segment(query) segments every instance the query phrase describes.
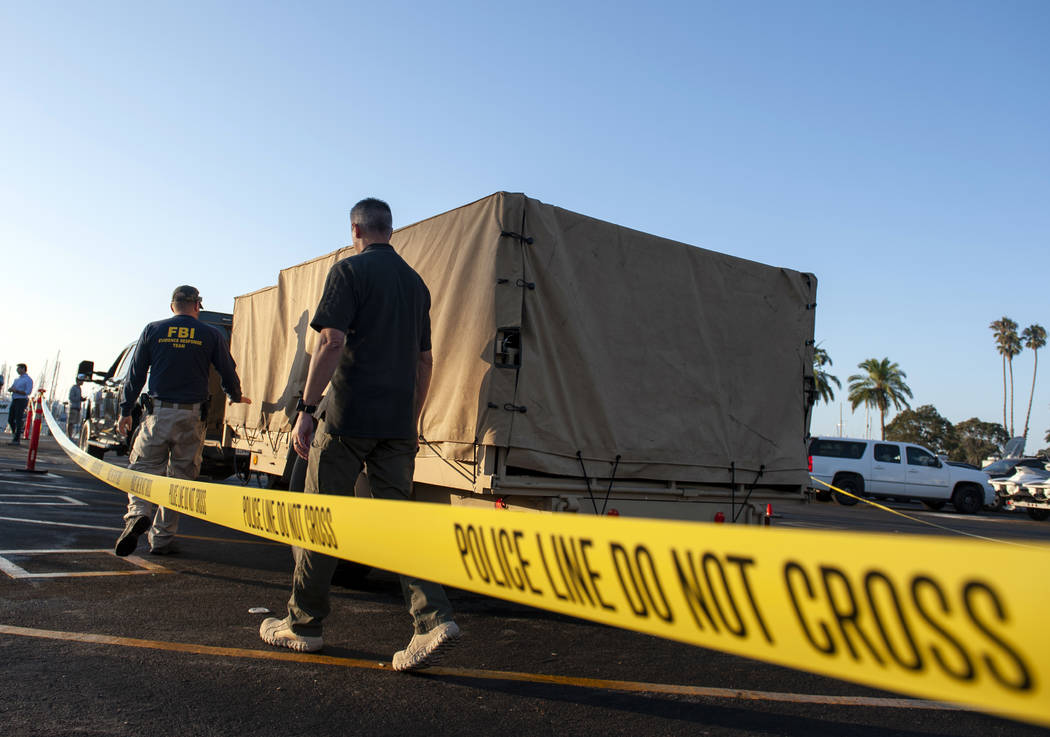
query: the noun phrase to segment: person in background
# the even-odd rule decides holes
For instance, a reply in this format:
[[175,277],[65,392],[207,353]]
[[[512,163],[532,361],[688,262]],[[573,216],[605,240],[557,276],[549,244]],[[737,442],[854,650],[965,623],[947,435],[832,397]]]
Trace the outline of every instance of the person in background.
[[83,374],[78,374],[76,378],[76,383],[70,388],[68,398],[69,400],[68,405],[66,427],[66,436],[72,439],[75,433],[79,436],[79,430],[81,414],[81,408],[83,400],[82,386],[87,377]]
[[[321,334],[309,368],[292,435],[293,447],[300,457],[308,459],[305,493],[354,496],[356,479],[364,466],[373,498],[411,501],[420,412],[429,390],[432,368],[429,291],[422,279],[389,244],[392,234],[392,215],[387,203],[371,198],[357,203],[351,211],[352,240],[357,253],[336,263],[330,271],[310,326]],[[298,549],[287,618],[268,617],[260,624],[260,638],[269,644],[298,651],[315,651],[323,648],[322,621],[330,611],[329,589],[338,559],[311,550]],[[401,587],[415,630],[407,647],[393,654],[392,669],[403,672],[427,667],[443,656],[461,635],[442,585],[402,574]],[[317,404],[330,380],[331,388],[320,413]]]
[[[222,380],[222,388],[232,402],[250,403],[250,399],[242,396],[239,378],[225,338],[220,331],[198,320],[202,302],[198,290],[187,284],[174,289],[170,306],[174,317],[147,324],[137,342],[123,394],[118,431],[126,435],[132,431],[132,411],[148,374],[149,378],[148,397],[140,427],[129,455],[129,469],[155,475],[196,480],[201,465],[209,387],[210,366],[215,366]],[[164,555],[178,552],[174,537],[177,530],[178,512],[159,506],[150,526],[154,505],[130,493],[124,528],[116,542],[114,553],[121,557],[129,555],[136,549],[139,536],[149,531],[150,554]]]
[[8,422],[12,430],[13,438],[8,444],[19,445],[21,441],[25,412],[33,387],[33,381],[27,373],[27,366],[23,362],[16,365],[17,378],[10,384],[11,402],[9,409],[9,418]]

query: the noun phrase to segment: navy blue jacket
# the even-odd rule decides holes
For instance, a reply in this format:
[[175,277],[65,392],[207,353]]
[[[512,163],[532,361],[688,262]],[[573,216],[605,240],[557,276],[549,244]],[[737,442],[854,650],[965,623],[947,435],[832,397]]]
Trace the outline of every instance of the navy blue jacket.
[[158,400],[181,403],[195,403],[207,401],[209,393],[209,367],[214,365],[221,378],[223,391],[235,402],[241,400],[241,388],[235,365],[223,334],[217,329],[187,315],[176,315],[170,318],[148,324],[144,329],[137,343],[123,394],[121,407],[122,415],[129,415],[149,373],[148,395]]

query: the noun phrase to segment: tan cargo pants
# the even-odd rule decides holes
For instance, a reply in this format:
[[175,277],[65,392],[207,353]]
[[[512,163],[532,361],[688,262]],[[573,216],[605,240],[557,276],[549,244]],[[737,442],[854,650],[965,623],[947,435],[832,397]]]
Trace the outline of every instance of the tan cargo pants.
[[[194,409],[162,407],[157,402],[153,414],[143,416],[141,428],[129,456],[129,469],[151,474],[192,480],[197,478],[201,464],[205,425],[201,421],[199,405]],[[129,494],[128,508],[124,520],[139,516],[151,516],[156,511],[148,537],[151,550],[170,543],[177,531],[178,513]]]
[[[334,436],[325,432],[325,423],[320,421],[310,449],[305,493],[355,496],[355,483],[364,466],[373,499],[411,500],[416,444],[414,439],[381,439]],[[292,594],[288,602],[289,622],[294,633],[306,636],[319,636],[322,630],[322,621],[330,612],[329,587],[339,559],[305,549],[294,548],[296,565],[294,570]],[[401,589],[416,632],[422,634],[453,618],[451,605],[442,585],[411,576],[400,575]],[[387,542],[393,546],[404,545],[406,540],[392,539]]]

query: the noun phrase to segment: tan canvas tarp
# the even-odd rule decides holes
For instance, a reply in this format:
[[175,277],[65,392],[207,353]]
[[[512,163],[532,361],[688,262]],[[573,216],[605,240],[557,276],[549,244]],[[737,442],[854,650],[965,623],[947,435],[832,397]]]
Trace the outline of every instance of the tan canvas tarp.
[[[579,453],[590,476],[608,476],[619,455],[616,477],[728,483],[732,466],[738,483],[749,483],[761,468],[763,483],[804,484],[807,419],[803,376],[812,376],[812,343],[816,281],[811,275],[764,265],[652,236],[547,205],[519,194],[500,193],[395,232],[393,246],[422,276],[431,290],[435,374],[422,422],[423,435],[447,456],[471,459],[475,442],[505,448],[508,464],[535,472],[580,476]],[[287,430],[317,336],[307,327],[330,265],[353,252],[346,248],[281,272],[279,286],[238,298],[235,309],[233,350],[248,394],[257,402],[241,411],[248,427]],[[501,328],[520,328],[520,369],[496,367],[496,337]]]

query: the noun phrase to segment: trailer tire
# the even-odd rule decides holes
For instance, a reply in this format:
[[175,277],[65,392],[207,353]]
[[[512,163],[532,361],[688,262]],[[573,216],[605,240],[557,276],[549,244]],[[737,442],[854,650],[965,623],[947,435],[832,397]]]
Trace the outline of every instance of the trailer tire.
[[1026,508],[1027,513],[1030,518],[1037,521],[1043,521],[1050,517],[1050,510],[1038,508]]
[[274,490],[288,490],[288,484],[284,479],[282,475],[264,473],[260,475],[260,485],[267,489]]
[[367,588],[367,578],[373,568],[370,566],[350,561],[340,560],[335,570],[331,583],[332,585],[344,588],[358,590]]
[[927,508],[933,511],[938,511],[942,509],[946,504],[946,500],[939,500],[935,499],[931,500],[923,499],[922,502]]
[[252,473],[251,466],[251,456],[243,454],[237,456],[235,462],[235,474],[242,484],[246,485],[250,482]]

